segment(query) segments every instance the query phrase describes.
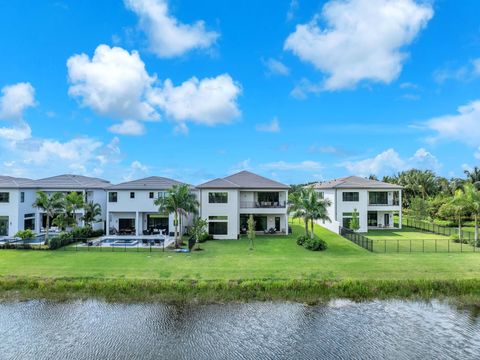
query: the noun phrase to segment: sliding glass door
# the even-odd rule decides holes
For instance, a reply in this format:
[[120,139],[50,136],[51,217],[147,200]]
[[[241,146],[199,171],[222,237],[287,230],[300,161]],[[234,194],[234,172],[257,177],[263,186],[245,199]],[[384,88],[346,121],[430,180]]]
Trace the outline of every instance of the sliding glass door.
[[8,236],[9,232],[9,217],[7,216],[0,216],[0,236]]

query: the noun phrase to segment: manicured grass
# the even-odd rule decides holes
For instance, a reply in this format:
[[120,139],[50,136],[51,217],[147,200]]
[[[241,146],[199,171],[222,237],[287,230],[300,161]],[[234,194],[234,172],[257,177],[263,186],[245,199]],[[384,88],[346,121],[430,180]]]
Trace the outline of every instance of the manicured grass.
[[[295,237],[303,231],[303,226],[293,224],[294,234],[288,237],[278,236],[258,236],[255,242],[255,251],[249,251],[247,239],[236,240],[212,241],[202,244],[203,251],[193,252],[189,254],[164,252],[147,253],[125,252],[93,252],[0,250],[0,277],[6,278],[11,277],[49,279],[72,278],[106,279],[199,280],[238,280],[253,279],[286,280],[299,279],[337,281],[347,280],[448,280],[477,278],[480,273],[480,254],[415,253],[415,254],[396,253],[378,254],[369,252],[341,237],[317,226],[316,234],[328,243],[329,249],[323,252],[310,252],[295,244]],[[432,234],[426,234],[430,239]]]
[[405,227],[400,230],[373,230],[364,235],[373,240],[373,246],[374,252],[386,253],[399,252],[459,252],[474,252],[474,250],[480,252],[480,248],[475,248],[469,244],[454,243],[449,237],[429,232],[423,232],[417,229]]

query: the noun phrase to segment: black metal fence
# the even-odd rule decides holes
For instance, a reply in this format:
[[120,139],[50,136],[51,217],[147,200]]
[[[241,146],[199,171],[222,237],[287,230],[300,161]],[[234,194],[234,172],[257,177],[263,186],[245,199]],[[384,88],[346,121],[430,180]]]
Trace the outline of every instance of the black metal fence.
[[[438,225],[431,222],[426,221],[422,220],[417,220],[406,217],[402,218],[402,225],[404,226],[413,228],[428,232],[434,233],[446,236],[458,235],[459,233],[458,228],[455,228]],[[470,242],[474,242],[474,233],[469,231],[461,230],[461,238]]]
[[471,253],[480,252],[480,248],[476,248],[473,243],[457,242],[449,238],[445,239],[371,239],[373,252],[378,253]]
[[349,229],[341,227],[340,230],[340,234],[345,238],[351,241],[365,249],[371,252],[375,251],[374,250],[373,245],[373,240],[370,239]]

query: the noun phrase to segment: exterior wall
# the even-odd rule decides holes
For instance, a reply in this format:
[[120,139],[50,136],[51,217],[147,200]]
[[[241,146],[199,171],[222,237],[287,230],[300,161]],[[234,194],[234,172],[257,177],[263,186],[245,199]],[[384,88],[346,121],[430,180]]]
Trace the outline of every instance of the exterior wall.
[[[34,232],[39,233],[41,228],[39,212],[38,210],[32,206],[36,199],[36,190],[30,189],[20,189],[19,192],[18,215],[18,230],[25,230],[24,225],[25,214],[29,214],[31,213],[35,214],[35,227]],[[24,192],[24,203],[20,202],[20,192]]]
[[336,207],[337,206],[336,197],[336,190],[332,189],[323,189],[319,190],[315,190],[318,192],[323,193],[323,198],[331,201],[331,205],[327,209],[328,215],[332,222],[318,220],[316,223],[329,230],[335,233],[339,234],[340,224],[337,220]]
[[9,203],[0,203],[0,216],[5,217],[3,216],[8,216],[8,233],[7,237],[13,237],[18,230],[18,213],[19,193],[18,189],[0,189],[0,192],[5,192],[9,193]]
[[[228,216],[228,224],[227,235],[215,235],[214,239],[237,239],[239,232],[239,191],[232,189],[202,189],[200,192],[200,198],[201,208],[200,215],[202,219],[206,219],[208,222],[210,216]],[[228,203],[209,203],[209,192],[226,192],[228,195]]]

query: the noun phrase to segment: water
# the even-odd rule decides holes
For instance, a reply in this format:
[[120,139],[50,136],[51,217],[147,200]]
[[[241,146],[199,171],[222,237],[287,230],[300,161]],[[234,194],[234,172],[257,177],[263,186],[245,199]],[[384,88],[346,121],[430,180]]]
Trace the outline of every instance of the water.
[[235,359],[480,359],[480,323],[473,312],[458,310],[440,302],[427,303],[395,301],[378,301],[362,303],[336,301],[327,305],[311,306],[294,303],[257,303],[213,305],[115,304],[91,300],[62,303],[39,301],[0,303],[0,359]]

